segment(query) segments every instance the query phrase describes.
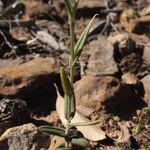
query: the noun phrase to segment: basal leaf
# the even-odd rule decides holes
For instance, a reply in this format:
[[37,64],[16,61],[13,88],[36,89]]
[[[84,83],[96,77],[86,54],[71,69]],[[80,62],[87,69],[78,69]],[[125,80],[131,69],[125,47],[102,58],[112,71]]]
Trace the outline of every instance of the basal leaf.
[[89,141],[86,139],[82,137],[78,137],[80,138],[77,137],[75,139],[74,137],[71,141],[72,144],[84,147],[89,147],[90,145]]
[[74,150],[71,148],[67,148],[63,147],[65,148],[58,148],[55,150]]
[[39,130],[46,132],[56,135],[63,137],[65,137],[65,130],[61,128],[57,128],[52,126],[42,126],[38,128],[41,129]]

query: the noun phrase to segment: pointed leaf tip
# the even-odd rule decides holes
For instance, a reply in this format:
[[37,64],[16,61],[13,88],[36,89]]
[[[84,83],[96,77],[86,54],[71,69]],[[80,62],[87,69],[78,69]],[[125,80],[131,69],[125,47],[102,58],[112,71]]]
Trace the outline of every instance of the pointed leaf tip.
[[90,32],[90,31],[93,21],[98,14],[94,15],[93,17],[88,24],[84,30],[76,44],[74,49],[75,57],[79,57],[82,52],[83,47],[88,36]]

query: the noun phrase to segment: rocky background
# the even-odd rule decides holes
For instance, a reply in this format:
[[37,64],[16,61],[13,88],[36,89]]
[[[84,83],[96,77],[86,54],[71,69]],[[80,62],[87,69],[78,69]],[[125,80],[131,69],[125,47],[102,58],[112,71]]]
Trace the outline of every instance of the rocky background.
[[[77,16],[75,32],[77,40],[90,19],[95,14],[99,14],[92,27],[92,32],[88,38],[82,54],[76,66],[75,81],[74,85],[78,111],[91,120],[100,120],[99,127],[107,134],[108,138],[102,141],[96,142],[91,142],[91,150],[129,150],[133,149],[146,150],[150,150],[150,52],[150,0],[80,0]],[[58,86],[60,92],[62,92],[59,75],[59,70],[61,66],[65,67],[68,71],[69,45],[69,31],[67,15],[63,0],[25,0],[20,2],[13,0],[0,0],[0,137],[0,150],[54,150],[54,147],[63,140],[59,137],[43,133],[38,130],[39,125],[51,125],[63,127],[56,111],[55,105],[57,97],[56,90],[54,84]]]

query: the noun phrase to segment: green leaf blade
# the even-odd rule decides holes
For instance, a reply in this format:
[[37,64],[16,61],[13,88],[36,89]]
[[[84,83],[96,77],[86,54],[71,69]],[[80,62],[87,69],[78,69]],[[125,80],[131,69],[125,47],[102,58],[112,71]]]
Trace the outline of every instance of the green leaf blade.
[[38,128],[40,129],[38,130],[42,130],[41,131],[50,133],[56,135],[63,137],[67,136],[65,134],[65,130],[64,129],[51,126],[42,126]]
[[65,4],[70,18],[73,19],[74,18],[73,9],[73,8],[69,0],[65,0]]
[[83,147],[90,147],[90,144],[88,140],[82,137],[75,137],[77,138],[72,138],[71,143],[75,145],[77,145]]
[[75,102],[75,96],[73,88],[70,82],[69,78],[66,73],[64,69],[62,67],[60,70],[61,84],[62,84],[63,90],[65,94],[65,104],[64,102],[65,108],[65,113],[64,111],[65,115],[65,118],[68,120],[70,120],[70,118],[73,118],[75,114],[76,109]]
[[65,94],[66,95],[70,97],[72,94],[72,87],[68,76],[63,68],[61,67],[60,71],[60,75],[62,87]]
[[73,123],[69,123],[70,126],[76,126],[74,127],[81,126],[90,126],[95,125],[101,122],[98,120],[94,121],[85,122]]
[[74,17],[77,10],[78,5],[80,0],[76,0],[73,10],[73,11]]
[[97,15],[98,14],[94,15],[94,16],[90,21],[85,29],[81,35],[75,46],[74,51],[76,57],[79,57],[82,52],[83,47],[85,43],[86,39],[90,32],[90,31],[93,21]]

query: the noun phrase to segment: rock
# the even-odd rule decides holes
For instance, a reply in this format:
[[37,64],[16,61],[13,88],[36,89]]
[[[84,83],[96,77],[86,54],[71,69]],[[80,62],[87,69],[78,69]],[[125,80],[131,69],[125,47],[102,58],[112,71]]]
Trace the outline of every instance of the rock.
[[0,102],[0,122],[10,121],[16,124],[22,123],[28,120],[29,116],[26,102],[22,100],[16,99],[10,100],[12,99],[2,99]]
[[123,11],[120,17],[120,22],[122,26],[127,32],[132,32],[130,33],[135,32],[139,32],[139,23],[137,14],[135,10],[131,9],[127,9]]
[[150,105],[150,75],[148,75],[141,80],[143,84],[145,92],[145,94],[144,98],[147,103],[148,101],[148,105]]
[[36,0],[27,0],[23,2],[25,6],[26,10],[24,16],[22,17],[27,19],[30,18],[36,18],[38,16],[42,17],[40,16],[48,15],[50,12],[50,14],[52,17],[56,17],[57,20],[59,18],[63,20],[66,18],[67,18],[67,13],[65,8],[64,1],[62,0],[56,0],[58,1],[54,0],[48,1],[38,0],[34,1]]
[[29,39],[30,41],[30,35],[25,28],[21,27],[13,27],[11,31],[11,34],[13,38],[18,40],[19,41],[26,41],[26,43]]
[[0,68],[4,68],[7,67],[5,68],[11,67],[15,67],[23,63],[25,61],[19,57],[15,59],[0,59]]
[[45,84],[52,82],[56,79],[59,72],[59,63],[55,60],[52,58],[36,58],[32,60],[26,63],[25,63],[13,68],[1,68],[0,71],[0,96],[3,97],[26,97],[32,94],[35,90],[39,88]]
[[150,56],[150,47],[146,46],[145,47],[143,53],[143,60],[145,64],[150,65],[150,58],[149,60]]
[[124,33],[120,34],[112,34],[112,35],[108,37],[108,41],[113,45],[115,45],[117,42],[120,49],[124,49],[126,46],[126,44],[128,39],[132,39],[136,44],[136,48],[140,48],[139,47],[143,45],[141,44],[149,45],[149,41],[150,41],[148,37],[145,35],[139,35],[131,33]]
[[0,138],[0,149],[6,150],[10,149],[11,150],[17,150],[15,149],[22,150],[33,150],[48,149],[50,143],[50,139],[49,136],[39,131],[37,127],[32,124],[26,124],[22,126],[18,126],[13,128],[8,129]]
[[[98,77],[86,76],[81,79],[81,80],[76,82],[74,86],[77,106],[83,108],[85,111],[82,110],[81,114],[82,113],[87,116],[88,115],[90,115],[87,113],[85,108],[87,108],[88,112],[90,110],[91,113],[104,107],[109,111],[115,111],[117,108],[117,111],[122,111],[126,109],[132,102],[136,101],[133,97],[132,99],[132,94],[133,94],[129,87],[123,84],[117,79],[113,77],[109,76],[103,77]],[[81,109],[79,108],[79,112]]]
[[[27,19],[39,16],[43,14],[44,14],[48,13],[49,9],[49,8],[48,4],[43,3],[41,0],[38,1],[30,0],[31,1],[27,0],[23,2],[23,3],[25,7],[25,13],[23,17]],[[39,6],[43,5],[42,6],[42,7]]]
[[144,90],[142,82],[137,78],[135,74],[129,72],[122,75],[122,81],[126,84],[133,90],[135,91],[138,97],[143,98],[144,96]]
[[119,65],[120,68],[123,74],[129,72],[136,74],[138,74],[139,70],[139,69],[141,66],[143,62],[142,59],[141,55],[136,53],[131,53],[131,54],[124,57],[121,61]]
[[29,117],[29,113],[28,111],[26,102],[22,100],[16,99],[10,100],[12,99],[4,99],[0,100],[0,135],[4,133],[7,129],[16,125],[19,125],[24,123],[28,121],[30,116]]
[[[69,35],[67,34],[66,33],[62,27],[61,24],[57,23],[56,21],[44,20],[40,21],[42,20],[37,20],[36,22],[36,26],[39,28],[43,28],[45,29],[41,32],[45,31],[48,35],[49,34],[55,38],[55,39],[59,44],[59,48],[60,48],[59,50],[65,51],[69,49]],[[54,50],[51,52],[54,53]]]
[[83,73],[84,71],[86,75],[98,76],[105,75],[115,75],[119,72],[118,71],[117,65],[114,59],[114,49],[112,45],[108,41],[106,37],[102,36],[98,36],[96,40],[91,41],[88,45],[87,44],[84,50],[83,49],[83,54],[81,56],[80,62],[82,69],[83,67]]
[[99,7],[103,7],[102,8],[106,6],[105,3],[105,1],[104,0],[98,1],[100,0],[91,0],[93,1],[89,0],[80,0],[79,7],[80,8],[94,8],[95,6],[95,8]]
[[135,74],[129,72],[122,75],[122,81],[127,84],[131,85],[135,85],[139,84],[140,81],[138,79],[135,75]]

